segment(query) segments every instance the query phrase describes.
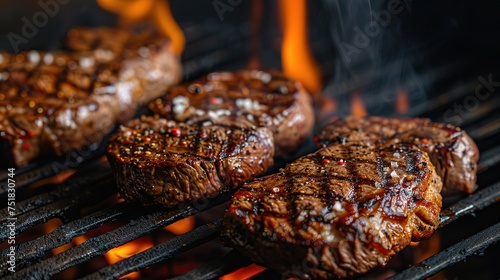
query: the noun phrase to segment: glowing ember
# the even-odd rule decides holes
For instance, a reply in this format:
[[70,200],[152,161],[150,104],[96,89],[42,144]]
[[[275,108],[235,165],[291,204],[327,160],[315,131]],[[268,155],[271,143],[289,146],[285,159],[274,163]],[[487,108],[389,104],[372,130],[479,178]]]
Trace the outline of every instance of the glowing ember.
[[247,279],[265,270],[267,268],[264,268],[255,264],[252,264],[252,265],[239,269],[235,271],[220,278],[218,279],[221,280],[234,280]]
[[168,2],[161,0],[97,0],[98,4],[103,8],[120,16],[121,24],[130,24],[146,20],[150,20],[154,22],[160,32],[170,39],[172,43],[170,47],[173,52],[177,54],[181,54],[185,45],[185,39],[182,31],[175,21],[171,12]]
[[324,95],[317,96],[316,105],[318,108],[318,110],[317,115],[319,120],[327,118],[336,112],[337,108],[337,104],[333,97],[329,96],[324,96],[329,94],[327,93]]
[[[43,225],[42,230],[45,235],[46,235],[52,232],[63,225],[62,221],[60,219],[56,218],[57,219],[52,219],[48,221]],[[67,244],[58,247],[51,250],[51,254],[55,255],[59,254],[71,248],[75,245],[78,245],[75,243],[75,239],[73,239],[73,241]],[[61,277],[64,279],[74,279],[76,276],[77,271],[76,267],[71,267],[62,272]]]
[[[113,249],[104,254],[105,259],[109,264],[113,264],[127,258],[144,251],[152,247],[154,243],[146,236],[139,239],[135,240]],[[122,279],[126,278],[127,279],[140,279],[140,272],[133,272],[126,275],[122,276]]]
[[366,116],[367,114],[367,112],[363,101],[361,96],[359,92],[353,92],[351,96],[351,104],[350,102],[351,108],[351,114],[357,116]]
[[55,176],[40,180],[31,185],[32,187],[36,187],[43,186],[47,184],[58,184],[62,183],[77,171],[73,169],[69,169],[69,170],[64,171],[56,175]]
[[193,229],[195,225],[195,219],[194,215],[189,217],[185,218],[165,227],[164,228],[164,229],[177,235],[183,234]]
[[441,238],[439,232],[437,232],[431,236],[431,238],[424,240],[420,242],[412,242],[411,245],[414,246],[413,248],[415,260],[417,263],[421,262],[430,257],[438,253],[441,249]]
[[403,89],[401,89],[396,93],[395,104],[395,108],[397,113],[400,114],[404,114],[408,112],[410,104],[409,103],[409,98],[407,90]]
[[322,86],[320,70],[311,53],[308,42],[307,29],[307,13],[306,0],[298,0],[294,1],[284,0],[279,0],[280,10],[283,11],[282,16],[284,29],[283,33],[282,54],[282,61],[283,71],[285,75],[302,83],[310,93],[315,94],[319,92]]
[[[52,232],[63,225],[62,221],[59,219],[51,219],[44,225],[43,230],[44,234],[48,234]],[[74,246],[70,243],[69,243],[53,249],[51,251],[53,255],[56,255],[65,251]]]

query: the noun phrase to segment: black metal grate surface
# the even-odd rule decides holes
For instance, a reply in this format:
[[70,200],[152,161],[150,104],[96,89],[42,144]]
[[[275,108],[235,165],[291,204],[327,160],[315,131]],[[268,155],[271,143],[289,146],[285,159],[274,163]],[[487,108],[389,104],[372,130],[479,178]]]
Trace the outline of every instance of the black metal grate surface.
[[[7,250],[2,251],[0,258],[0,270],[5,279],[44,278],[86,261],[95,256],[101,255],[111,249],[143,236],[183,218],[201,212],[193,206],[171,210],[145,208],[141,211],[130,211],[130,205],[122,203],[82,216],[78,213],[80,208],[91,201],[101,201],[116,194],[116,190],[109,170],[104,169],[98,172],[92,167],[97,160],[93,159],[81,166],[77,173],[65,182],[52,187],[48,190],[30,195],[33,190],[27,188],[32,182],[51,176],[52,173],[39,173],[48,165],[36,166],[19,174],[17,181],[21,197],[24,190],[27,197],[16,205],[16,234],[56,217],[63,218],[65,224],[50,233],[17,245],[16,249],[18,270],[15,274],[7,275]],[[481,153],[478,174],[479,190],[470,196],[457,201],[442,212],[440,227],[446,227],[451,223],[498,202],[500,198],[499,152],[500,147],[495,139],[500,136],[500,116],[495,113],[499,104],[497,97],[488,104],[489,110],[482,111],[480,116],[466,122],[464,128],[468,130],[480,147]],[[113,265],[108,266],[86,277],[86,279],[115,278],[174,257],[209,240],[217,238],[222,220],[216,220],[124,260]],[[500,225],[498,216],[488,217],[489,226],[444,250],[420,264],[414,266],[394,276],[393,279],[424,279],[475,254],[486,249],[500,239]],[[250,264],[248,260],[233,251],[201,266],[175,279],[213,279]],[[89,239],[83,243],[54,256],[43,259],[44,253],[68,243],[75,237],[119,218],[129,221],[122,226],[98,236]],[[227,194],[211,201],[202,211],[230,200],[230,194]],[[7,209],[1,209],[0,214],[0,225],[5,228],[8,216]],[[4,241],[8,238],[5,231],[0,234],[0,240]],[[433,111],[439,112],[439,107],[426,113],[432,116]],[[2,182],[2,189],[6,189],[5,178]],[[486,187],[482,182],[491,182]]]

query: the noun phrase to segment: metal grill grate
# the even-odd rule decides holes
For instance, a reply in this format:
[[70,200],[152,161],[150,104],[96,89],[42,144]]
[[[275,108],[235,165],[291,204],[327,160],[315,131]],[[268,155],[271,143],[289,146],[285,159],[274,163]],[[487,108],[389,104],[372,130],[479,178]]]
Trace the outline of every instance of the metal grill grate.
[[[78,174],[47,192],[40,193],[28,198],[17,204],[17,233],[56,217],[64,217],[69,221],[51,233],[19,245],[16,250],[18,267],[29,266],[11,275],[6,275],[6,250],[1,255],[1,270],[6,279],[42,278],[48,275],[53,275],[67,268],[84,262],[113,248],[138,238],[187,216],[197,214],[199,210],[191,206],[184,209],[169,210],[145,208],[143,212],[131,213],[124,202],[82,217],[76,217],[70,214],[90,200],[99,201],[117,193],[109,170],[94,173],[90,163],[81,167],[82,175]],[[201,226],[189,232],[115,264],[106,267],[85,278],[89,279],[107,277],[117,277],[176,256],[181,253],[217,237],[220,230],[221,220]],[[477,233],[432,257],[421,264],[412,267],[393,277],[393,279],[422,279],[432,275],[486,248],[500,239],[500,222],[486,229]],[[492,179],[497,182],[487,187],[479,186],[479,191],[466,198],[460,200],[442,212],[440,228],[466,215],[498,202],[500,195],[500,184],[498,175]],[[500,145],[484,147],[491,137],[499,136],[500,128],[486,131],[484,127],[500,121],[494,113],[495,106],[477,120],[487,120],[486,124],[477,126],[475,121],[466,125],[466,129],[470,127],[471,134],[477,132],[475,140],[483,151],[479,166],[478,177],[489,171],[498,171]],[[250,264],[248,260],[234,252],[230,253],[193,270],[176,279],[212,279]],[[126,218],[128,223],[104,234],[90,239],[79,245],[52,257],[39,261],[45,252],[70,242],[72,238],[118,218]],[[23,172],[19,183],[21,187],[29,185],[36,177],[38,181],[53,174],[40,172],[41,168],[47,170],[46,165]],[[230,193],[210,201],[207,209],[230,200]],[[7,222],[7,208],[0,211],[0,222],[4,227]],[[6,232],[1,232],[0,239],[4,242],[7,237]],[[5,179],[2,183],[4,189],[6,184]]]

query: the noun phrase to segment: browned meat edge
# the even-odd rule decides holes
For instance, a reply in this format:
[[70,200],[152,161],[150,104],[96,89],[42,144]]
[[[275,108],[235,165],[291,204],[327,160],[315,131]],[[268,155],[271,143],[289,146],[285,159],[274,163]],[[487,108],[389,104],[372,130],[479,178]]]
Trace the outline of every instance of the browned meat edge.
[[316,139],[320,147],[326,146],[331,143],[351,143],[355,142],[370,143],[401,143],[415,145],[429,154],[430,158],[436,169],[437,173],[443,179],[443,194],[450,194],[462,192],[470,194],[476,190],[476,182],[477,164],[479,153],[477,146],[467,133],[459,128],[449,124],[434,123],[427,119],[407,118],[367,117],[362,118],[350,116],[345,118],[339,118],[333,121],[316,135]]
[[22,52],[15,54],[0,52],[0,146],[2,154],[8,160],[3,160],[1,164],[6,166],[23,165],[41,156],[50,155],[63,155],[101,142],[104,136],[112,130],[117,122],[130,119],[139,105],[155,98],[181,79],[180,59],[169,51],[169,41],[155,36],[151,33],[132,33],[125,30],[109,28],[77,28],[69,31],[67,41],[68,51],[47,52],[35,51]]
[[288,276],[295,276],[306,279],[328,279],[355,276],[366,272],[374,267],[385,265],[391,256],[404,248],[413,240],[429,237],[438,226],[441,206],[441,181],[426,153],[415,148],[397,145],[344,145],[335,143],[312,154],[301,158],[290,164],[280,173],[264,177],[245,184],[234,196],[232,204],[225,216],[221,236],[224,244],[237,249],[257,263],[274,269]]
[[241,124],[254,125],[258,127],[268,127],[273,131],[276,148],[276,156],[288,156],[297,150],[311,133],[314,123],[314,115],[310,96],[300,84],[284,77],[279,71],[242,70],[234,72],[219,72],[211,73],[200,79],[185,85],[178,86],[168,91],[166,95],[148,104],[152,114],[179,121],[192,122],[209,118],[215,123],[226,124]]
[[170,207],[183,203],[189,203],[201,199],[214,197],[220,193],[240,186],[245,182],[262,174],[273,165],[274,146],[272,134],[267,128],[240,127],[215,125],[207,121],[195,124],[187,124],[159,118],[149,117],[144,117],[140,120],[134,120],[124,126],[110,139],[107,150],[107,155],[122,196],[127,200],[137,202],[146,205],[159,205]]

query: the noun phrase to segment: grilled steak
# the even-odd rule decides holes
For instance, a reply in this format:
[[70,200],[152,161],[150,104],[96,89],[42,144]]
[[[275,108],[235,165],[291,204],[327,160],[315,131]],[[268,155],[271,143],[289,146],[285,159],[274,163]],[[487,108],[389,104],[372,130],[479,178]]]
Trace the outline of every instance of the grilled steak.
[[314,117],[310,97],[300,84],[283,77],[281,73],[274,71],[268,72],[253,70],[246,70],[232,73],[228,72],[212,73],[201,79],[186,85],[175,87],[162,97],[149,104],[150,113],[178,121],[195,122],[201,119],[210,118],[214,123],[227,124],[245,123],[259,127],[270,127],[274,134],[274,139],[276,147],[276,156],[286,156],[298,149],[311,132],[314,124]]
[[273,163],[274,147],[272,133],[268,128],[238,127],[212,124],[209,120],[201,123],[187,124],[161,118],[149,117],[144,117],[140,120],[134,120],[119,129],[117,133],[113,135],[108,144],[107,155],[119,188],[123,197],[127,200],[149,205],[155,204],[170,207],[183,203],[189,203],[200,199],[214,197],[219,193],[241,185],[246,181],[264,173]]
[[179,80],[181,75],[179,59],[169,51],[169,41],[147,33],[136,34],[122,30],[107,28],[98,28],[94,29],[80,28],[69,31],[67,41],[68,51],[45,52],[31,51],[14,54],[0,52],[0,147],[2,155],[6,155],[6,160],[2,160],[3,166],[22,165],[40,156],[51,154],[62,155],[100,142],[105,134],[109,133],[118,121],[128,120],[134,115],[136,107],[159,96],[165,90]]
[[459,192],[472,193],[476,188],[476,173],[479,154],[478,149],[473,140],[461,129],[450,124],[434,123],[427,119],[405,118],[366,117],[362,118],[351,116],[344,119],[339,118],[328,125],[316,135],[318,146],[323,147],[333,143],[348,143],[359,142],[371,144],[388,143],[402,143],[415,145],[427,153],[436,169],[437,174],[441,176],[443,183],[443,194],[450,194]]
[[279,173],[260,178],[246,184],[235,193],[232,203],[224,218],[222,237],[224,243],[239,250],[257,263],[278,270],[286,276],[296,276],[302,278],[327,279],[353,276],[363,273],[376,266],[385,265],[389,258],[409,244],[411,240],[429,237],[438,225],[441,206],[441,181],[426,153],[414,147],[394,145],[388,146],[344,145],[336,143],[295,161]]

